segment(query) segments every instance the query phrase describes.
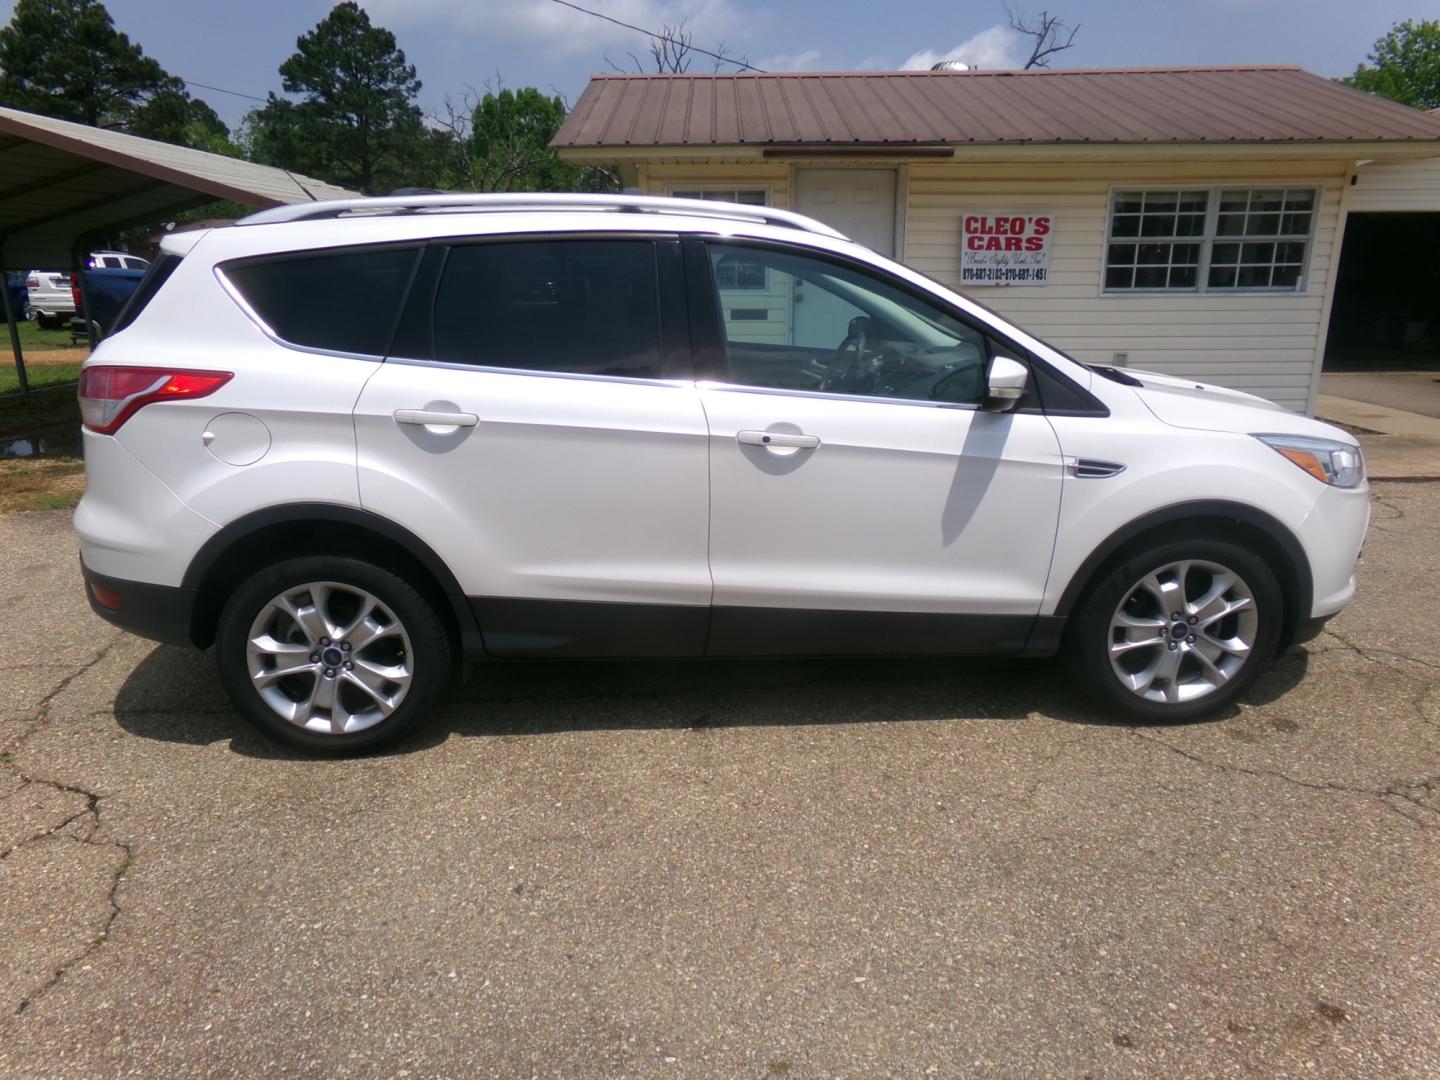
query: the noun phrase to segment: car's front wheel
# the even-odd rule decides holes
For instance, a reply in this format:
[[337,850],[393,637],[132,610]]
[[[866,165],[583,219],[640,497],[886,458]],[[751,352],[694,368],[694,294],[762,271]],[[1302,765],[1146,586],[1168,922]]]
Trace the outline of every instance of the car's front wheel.
[[1166,542],[1134,553],[1102,577],[1082,603],[1067,632],[1069,657],[1073,668],[1101,700],[1129,717],[1150,721],[1184,721],[1227,706],[1250,685],[1277,650],[1283,619],[1283,596],[1274,572],[1264,560],[1246,549],[1215,537]]
[[404,735],[430,710],[444,691],[451,668],[451,644],[443,621],[428,598],[390,570],[347,557],[304,557],[287,560],[257,573],[237,589],[222,611],[215,639],[221,679],[232,699],[251,722],[277,740],[311,752],[350,753],[373,750]]

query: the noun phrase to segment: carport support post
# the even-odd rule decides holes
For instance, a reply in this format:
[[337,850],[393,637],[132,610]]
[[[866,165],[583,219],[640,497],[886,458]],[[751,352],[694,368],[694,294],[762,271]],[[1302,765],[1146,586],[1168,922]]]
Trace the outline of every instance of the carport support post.
[[88,289],[85,275],[82,269],[88,261],[88,256],[82,257],[78,252],[72,252],[72,272],[75,276],[75,280],[79,283],[80,311],[86,333],[89,351],[93,353],[97,343],[94,328],[94,324],[89,315]]
[[3,307],[8,326],[13,355],[21,393],[26,395],[30,393],[17,321],[17,313],[13,311],[9,293],[9,283],[4,272],[0,270],[0,296],[3,300]]

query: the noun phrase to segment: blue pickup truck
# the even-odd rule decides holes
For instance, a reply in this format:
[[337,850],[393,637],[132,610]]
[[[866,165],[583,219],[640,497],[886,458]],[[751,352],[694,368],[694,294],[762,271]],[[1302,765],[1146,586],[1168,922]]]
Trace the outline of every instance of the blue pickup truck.
[[[98,342],[115,323],[116,318],[147,273],[145,269],[101,267],[88,268],[81,272],[84,278],[84,288],[89,304],[88,316]],[[80,344],[88,340],[86,320],[78,314],[68,322],[73,343]],[[84,310],[79,275],[71,275],[71,289],[77,313]]]

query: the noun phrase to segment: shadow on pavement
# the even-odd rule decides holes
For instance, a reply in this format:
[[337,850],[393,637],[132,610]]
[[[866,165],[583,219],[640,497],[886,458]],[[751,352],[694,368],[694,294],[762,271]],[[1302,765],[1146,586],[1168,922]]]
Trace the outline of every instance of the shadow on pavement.
[[[582,731],[931,721],[941,719],[1021,720],[1035,713],[1071,724],[1134,727],[1134,722],[1107,714],[1090,702],[1058,661],[979,658],[857,658],[816,660],[608,661],[477,663],[431,718],[389,753],[404,754],[443,743],[450,737],[530,736]],[[211,655],[162,645],[151,652],[127,677],[116,698],[115,713],[121,728],[143,738],[195,745],[229,739],[233,752],[263,758],[303,758],[257,733],[231,707],[220,686]],[[1300,647],[1277,660],[1240,700],[1247,705],[1264,705],[1284,695],[1305,676],[1310,656]],[[1194,723],[1214,723],[1239,715],[1234,706]]]

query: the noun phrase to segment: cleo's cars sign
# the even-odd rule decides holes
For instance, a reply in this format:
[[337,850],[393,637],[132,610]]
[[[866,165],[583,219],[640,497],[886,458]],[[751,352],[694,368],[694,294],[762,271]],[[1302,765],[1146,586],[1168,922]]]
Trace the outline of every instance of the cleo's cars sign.
[[965,214],[962,220],[962,285],[1043,285],[1047,281],[1053,215]]

